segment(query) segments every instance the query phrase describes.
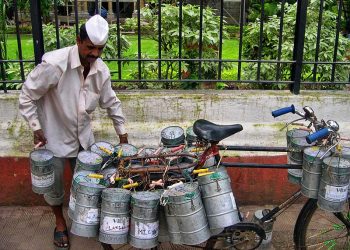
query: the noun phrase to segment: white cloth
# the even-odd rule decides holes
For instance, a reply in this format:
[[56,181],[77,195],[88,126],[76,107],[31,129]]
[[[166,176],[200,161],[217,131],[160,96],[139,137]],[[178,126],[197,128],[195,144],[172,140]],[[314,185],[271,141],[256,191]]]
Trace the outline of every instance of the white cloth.
[[108,68],[101,59],[97,59],[92,65],[89,73],[84,81],[83,73],[84,67],[81,65],[77,45],[69,47],[46,53],[43,57],[42,63],[38,65],[29,75],[23,86],[19,99],[19,108],[22,115],[29,123],[29,125],[34,131],[42,128],[48,141],[46,148],[50,149],[56,157],[76,157],[78,153],[79,142],[85,150],[94,142],[94,138],[91,126],[91,114],[98,105],[102,108],[107,109],[108,116],[112,119],[117,134],[125,134],[126,132],[124,125],[125,121],[120,102],[111,87],[110,74]]
[[86,22],[85,27],[90,40],[94,45],[103,45],[107,42],[108,36],[109,27],[108,26],[108,22],[103,18],[99,15],[97,14],[93,16]]

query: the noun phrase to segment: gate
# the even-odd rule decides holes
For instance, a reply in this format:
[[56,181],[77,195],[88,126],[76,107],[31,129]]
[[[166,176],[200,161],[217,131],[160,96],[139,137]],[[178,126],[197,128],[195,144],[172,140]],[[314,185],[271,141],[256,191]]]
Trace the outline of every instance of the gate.
[[[58,0],[53,0],[53,11],[50,16],[54,24],[56,41],[56,48],[60,48],[60,24],[64,21],[70,25],[74,24],[76,35],[79,29],[79,23],[93,13],[99,13],[106,16],[109,22],[116,24],[115,35],[118,41],[114,44],[117,49],[116,57],[103,59],[110,65],[114,65],[111,70],[113,75],[112,80],[113,84],[125,86],[129,84],[141,88],[148,88],[148,83],[152,83],[154,87],[174,88],[173,84],[177,84],[175,88],[222,83],[228,88],[243,84],[249,88],[256,86],[263,88],[289,88],[292,93],[299,94],[302,87],[311,89],[315,86],[341,88],[350,83],[350,41],[350,34],[349,0],[334,1],[334,8],[330,11],[325,0],[319,0],[318,15],[315,23],[315,32],[308,33],[311,17],[308,13],[315,1],[299,0],[281,0],[276,16],[268,16],[269,6],[264,0],[251,1],[260,3],[258,19],[248,21],[252,6],[248,6],[248,0],[223,0],[217,1],[199,0],[161,1],[129,0],[73,0],[71,6],[58,6]],[[15,25],[18,55],[16,59],[6,58],[6,47],[0,45],[0,67],[2,88],[6,94],[9,85],[20,84],[25,81],[25,65],[40,63],[44,50],[43,22],[41,3],[45,1],[35,0],[30,0],[30,20],[32,28],[34,59],[24,58],[22,48],[18,4],[18,0],[14,0],[12,8],[13,18]],[[166,4],[171,3],[176,6],[178,13],[178,21],[175,32],[178,40],[174,43],[176,55],[169,56],[162,48],[163,29]],[[124,13],[130,13],[137,23],[137,27],[134,32],[134,39],[137,44],[136,58],[124,57],[121,48],[122,37],[128,34],[122,32],[122,26]],[[143,8],[148,5],[155,14],[153,35],[157,49],[157,55],[150,57],[145,56],[143,45],[143,27],[144,23]],[[199,12],[198,29],[192,31],[198,35],[197,42],[192,43],[190,48],[183,42],[187,39],[184,35],[186,14],[185,10],[192,2]],[[236,58],[228,57],[224,50],[226,19],[231,19],[238,23],[237,32],[238,51]],[[218,19],[217,33],[218,37],[216,44],[209,44],[209,49],[214,49],[211,57],[206,56],[208,43],[205,35],[207,6],[216,7],[215,13]],[[334,32],[326,36],[332,37],[331,46],[327,46],[326,51],[331,55],[326,58],[321,57],[325,52],[323,28],[325,20],[333,20],[328,24]],[[277,31],[275,38],[275,44],[268,44],[267,30],[271,28],[271,22],[275,20]],[[246,38],[254,27],[257,32],[255,44],[251,43],[252,48],[248,54]],[[296,11],[292,34],[288,30],[291,7],[295,1]],[[10,77],[9,68],[11,64],[18,65],[20,73],[18,79]],[[136,64],[132,76],[126,76],[124,64]],[[236,17],[232,16],[227,9],[234,4],[240,9]],[[293,35],[293,41],[288,49],[285,48],[285,37]],[[266,55],[266,50],[271,45],[273,49],[273,56]],[[314,40],[311,49],[309,41],[308,36],[312,36]],[[148,68],[152,69],[152,76],[146,75]],[[189,49],[195,52],[193,57],[189,57]],[[290,58],[285,56],[286,51],[290,51]],[[62,12],[69,13],[62,19]],[[226,70],[227,65],[231,66],[231,71]],[[310,61],[309,50],[313,53]],[[187,73],[192,73],[189,77]]]

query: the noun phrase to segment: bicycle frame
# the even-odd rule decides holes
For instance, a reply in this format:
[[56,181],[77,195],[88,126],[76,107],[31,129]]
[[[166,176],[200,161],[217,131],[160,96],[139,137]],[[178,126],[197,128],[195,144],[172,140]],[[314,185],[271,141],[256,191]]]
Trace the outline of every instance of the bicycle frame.
[[[225,131],[214,124],[210,124],[217,126],[213,128],[213,132],[223,132],[222,134],[218,133],[212,136],[205,133],[208,127],[202,127],[203,136],[206,140],[202,139],[195,143],[195,146],[204,147],[204,151],[198,157],[187,153],[177,153],[162,155],[158,155],[142,157],[134,157],[124,158],[127,160],[139,159],[143,160],[155,158],[161,158],[160,162],[166,163],[165,157],[191,157],[195,159],[192,163],[188,163],[181,165],[173,166],[158,164],[160,165],[151,165],[146,168],[128,169],[128,173],[145,175],[149,173],[166,172],[170,170],[180,172],[184,170],[192,168],[196,170],[202,169],[205,165],[208,159],[215,157],[215,164],[211,167],[219,166],[227,168],[260,168],[264,169],[268,168],[273,169],[302,169],[302,164],[274,164],[250,163],[226,162],[224,158],[220,155],[220,150],[271,152],[290,152],[287,147],[268,147],[246,146],[229,146],[219,145],[219,141],[213,141],[213,138],[220,138],[215,140],[220,140],[241,130],[233,129],[233,126]],[[264,229],[260,226],[269,221],[274,220],[284,211],[298,200],[301,196],[301,191],[298,190],[280,204],[273,208],[259,219],[259,223],[241,222],[225,228],[223,232],[211,237],[207,244],[206,249],[211,249],[213,242],[210,242],[210,239],[216,240],[221,238],[230,237],[235,231],[239,232],[246,231],[253,232],[260,237],[260,241],[256,247],[260,245],[265,235]],[[316,132],[317,136],[311,135],[309,140],[317,140],[330,133],[337,139],[338,124],[323,121],[319,122],[309,108],[304,108],[305,114],[295,111],[293,104],[291,108],[287,108],[287,111],[296,113],[312,123],[317,130],[323,130],[323,132]],[[350,222],[340,213],[333,213],[349,230]],[[288,112],[282,110],[274,114],[275,117]],[[196,174],[192,172],[192,179],[196,179]],[[257,241],[253,237],[252,242]],[[239,212],[239,207],[237,204],[237,209]],[[298,224],[296,222],[295,229]],[[304,208],[300,213],[303,213]]]

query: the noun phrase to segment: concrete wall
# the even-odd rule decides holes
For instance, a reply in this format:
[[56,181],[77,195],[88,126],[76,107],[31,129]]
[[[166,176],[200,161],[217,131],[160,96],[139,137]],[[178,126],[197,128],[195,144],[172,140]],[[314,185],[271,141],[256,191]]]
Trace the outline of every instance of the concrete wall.
[[[213,122],[223,124],[241,123],[245,129],[222,142],[227,145],[281,146],[285,146],[285,131],[279,131],[287,122],[299,117],[290,114],[274,119],[271,115],[271,111],[281,107],[289,106],[293,103],[300,111],[304,105],[311,106],[319,119],[333,119],[339,122],[342,134],[350,138],[350,126],[349,111],[350,103],[349,92],[340,91],[303,92],[299,95],[294,95],[288,92],[278,91],[195,91],[130,91],[117,93],[118,97],[122,100],[124,112],[128,121],[127,125],[130,143],[136,146],[155,146],[159,144],[161,130],[167,126],[178,125],[185,129],[193,124],[196,119],[207,119]],[[18,92],[12,91],[8,94],[0,94],[0,135],[2,139],[0,145],[0,156],[14,157],[27,156],[32,147],[32,133],[18,111]],[[93,124],[96,140],[104,140],[113,143],[119,143],[111,123],[104,110],[96,110],[93,114]]]
[[[333,119],[338,121],[344,136],[350,137],[349,114],[350,100],[347,92],[304,92],[296,97],[288,92],[258,91],[175,91],[171,92],[155,91],[133,91],[117,93],[122,102],[128,123],[129,142],[137,146],[155,146],[159,144],[159,137],[162,129],[171,125],[177,125],[187,128],[197,119],[202,118],[221,124],[241,123],[245,127],[243,131],[223,141],[227,145],[285,146],[285,131],[280,131],[286,122],[298,117],[290,114],[274,119],[271,115],[272,110],[293,104],[299,109],[306,105],[313,107],[318,118]],[[0,134],[1,138],[0,149],[0,166],[2,173],[0,177],[0,205],[44,205],[43,197],[32,192],[28,154],[32,149],[32,133],[18,111],[18,93],[0,94]],[[258,205],[278,204],[284,201],[299,188],[287,181],[287,169],[263,169],[229,168],[228,172],[231,179],[231,184],[238,204]],[[231,153],[232,157],[224,159],[227,161],[257,163],[282,164],[286,163],[286,155],[273,153],[268,155],[264,152],[259,155],[253,151],[249,157],[244,151]],[[94,112],[94,129],[97,140],[102,140],[117,144],[118,141],[111,123],[102,109]],[[65,188],[67,193],[65,202],[67,206],[72,175],[66,167],[65,172]],[[224,152],[225,156],[230,152]],[[299,202],[306,200],[302,198]]]

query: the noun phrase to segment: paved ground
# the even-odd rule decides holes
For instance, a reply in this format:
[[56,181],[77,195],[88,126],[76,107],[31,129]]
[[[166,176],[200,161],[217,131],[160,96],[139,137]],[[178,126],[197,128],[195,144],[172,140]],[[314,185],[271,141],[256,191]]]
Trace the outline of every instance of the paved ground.
[[[0,206],[0,250],[50,250],[54,249],[52,242],[54,225],[54,219],[49,207],[42,206],[40,207],[16,207]],[[287,249],[293,249],[293,243],[292,241],[294,224],[302,205],[294,204],[278,217],[274,224],[272,239],[272,244],[264,249],[274,250]],[[71,250],[89,249],[87,250],[103,249],[97,239],[93,238],[87,238],[71,235]],[[252,206],[241,207],[243,214],[248,215],[249,220],[257,209],[271,208],[271,206],[260,207]],[[161,249],[182,249],[181,246],[165,244],[161,244]],[[113,245],[114,249],[133,249],[130,245],[121,246]],[[66,217],[68,212],[65,210]]]

